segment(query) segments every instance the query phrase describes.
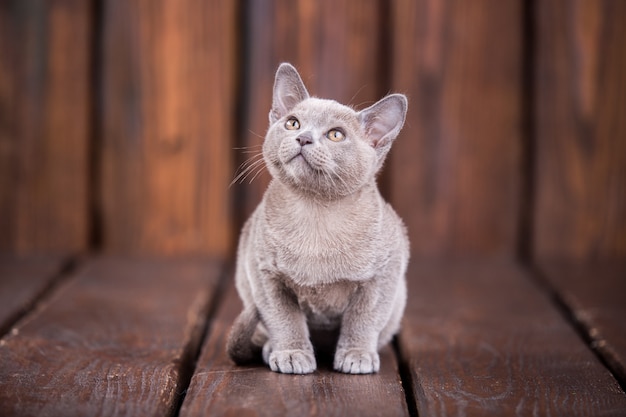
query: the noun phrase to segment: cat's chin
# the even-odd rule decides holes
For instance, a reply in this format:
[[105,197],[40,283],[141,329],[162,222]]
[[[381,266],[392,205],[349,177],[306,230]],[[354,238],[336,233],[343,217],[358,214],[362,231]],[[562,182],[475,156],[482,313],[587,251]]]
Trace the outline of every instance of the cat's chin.
[[285,163],[283,168],[289,175],[298,180],[302,181],[305,177],[309,177],[313,174],[317,174],[319,170],[314,167],[304,154],[298,153]]

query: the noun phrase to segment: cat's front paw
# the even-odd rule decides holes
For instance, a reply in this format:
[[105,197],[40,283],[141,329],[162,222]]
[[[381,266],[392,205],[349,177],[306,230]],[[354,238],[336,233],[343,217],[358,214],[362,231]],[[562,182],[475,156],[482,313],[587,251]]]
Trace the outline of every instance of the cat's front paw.
[[334,369],[340,372],[354,374],[366,374],[378,372],[380,368],[380,361],[378,353],[374,351],[368,351],[364,349],[354,348],[349,349],[340,349],[335,353],[334,364]]
[[268,363],[272,371],[283,373],[296,374],[306,374],[314,372],[316,368],[316,360],[312,351],[296,349],[292,350],[271,351],[269,355]]

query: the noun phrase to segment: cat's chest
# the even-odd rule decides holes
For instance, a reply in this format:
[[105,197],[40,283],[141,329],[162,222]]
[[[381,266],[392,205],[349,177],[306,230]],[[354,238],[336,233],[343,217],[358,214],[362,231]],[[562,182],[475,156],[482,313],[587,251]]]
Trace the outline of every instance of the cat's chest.
[[279,270],[301,284],[335,282],[342,279],[359,280],[370,278],[375,260],[376,224],[367,225],[360,217],[349,213],[330,212],[322,213],[304,213],[293,209],[292,213],[286,214],[272,222],[269,229],[269,239],[275,255],[274,261]]

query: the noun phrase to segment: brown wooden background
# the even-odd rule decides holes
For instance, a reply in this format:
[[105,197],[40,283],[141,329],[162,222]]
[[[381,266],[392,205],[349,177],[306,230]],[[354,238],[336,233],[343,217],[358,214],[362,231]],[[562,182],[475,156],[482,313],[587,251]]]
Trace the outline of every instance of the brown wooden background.
[[407,123],[393,150],[380,184],[409,227],[414,255],[418,257],[606,260],[626,257],[626,1],[375,0],[210,0],[0,0],[0,251],[12,253],[78,253],[86,251],[135,254],[231,256],[240,224],[258,202],[268,177],[228,188],[238,165],[249,156],[234,148],[259,146],[266,129],[273,77],[277,64],[287,60],[298,67],[311,93],[363,108],[391,90],[408,94],[410,103]]

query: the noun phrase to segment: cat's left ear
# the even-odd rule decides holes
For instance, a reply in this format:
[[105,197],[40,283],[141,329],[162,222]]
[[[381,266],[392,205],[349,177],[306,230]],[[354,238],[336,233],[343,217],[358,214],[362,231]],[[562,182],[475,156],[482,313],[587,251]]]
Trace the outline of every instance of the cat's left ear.
[[398,135],[403,126],[407,112],[408,104],[406,96],[399,94],[393,94],[385,97],[373,105],[363,110],[358,113],[359,119],[364,129],[367,139],[376,150],[379,155],[379,158],[383,158],[389,150],[393,141]]
[[309,97],[309,95],[299,74],[293,66],[287,63],[282,63],[277,70],[273,91],[273,99],[272,108],[269,114],[270,123],[274,123],[289,113],[295,105]]

